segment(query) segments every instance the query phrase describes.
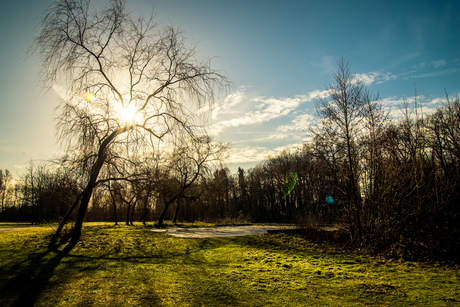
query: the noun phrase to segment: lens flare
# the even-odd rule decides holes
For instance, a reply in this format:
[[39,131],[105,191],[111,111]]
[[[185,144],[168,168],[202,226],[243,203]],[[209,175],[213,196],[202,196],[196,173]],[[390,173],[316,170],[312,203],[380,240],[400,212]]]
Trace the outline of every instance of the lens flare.
[[86,100],[90,102],[92,102],[96,101],[96,96],[93,94],[89,92],[85,91],[84,91],[81,93],[81,97]]
[[325,201],[327,205],[330,205],[334,203],[334,198],[332,196],[328,195],[325,197]]
[[283,186],[283,191],[285,196],[289,195],[294,188],[296,184],[298,176],[297,177],[297,172],[293,172],[295,173],[286,174]]

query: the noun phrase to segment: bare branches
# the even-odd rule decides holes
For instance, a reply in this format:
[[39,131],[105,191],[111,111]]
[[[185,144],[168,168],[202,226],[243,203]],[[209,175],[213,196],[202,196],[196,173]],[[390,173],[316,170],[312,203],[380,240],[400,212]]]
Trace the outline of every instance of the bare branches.
[[[228,87],[230,83],[226,76],[211,68],[211,60],[200,55],[194,44],[189,42],[181,31],[170,26],[162,27],[154,21],[153,14],[148,20],[131,17],[126,11],[122,0],[111,0],[106,7],[97,8],[88,0],[64,0],[53,3],[44,13],[40,28],[29,49],[29,55],[37,54],[42,63],[39,77],[43,88],[64,88],[61,104],[56,109],[57,136],[66,154],[66,164],[80,164],[89,181],[81,202],[88,202],[100,171],[110,177],[104,169],[105,164],[123,173],[121,165],[137,156],[150,155],[153,151],[153,140],[174,142],[176,138],[188,138],[195,139],[207,131],[196,111],[205,103],[212,103],[217,92]],[[83,220],[84,208],[87,204],[80,208],[79,222]],[[130,114],[127,119],[128,107]],[[203,162],[197,162],[200,167]]]
[[[123,126],[129,135],[130,142],[143,142],[147,140],[146,135],[161,139],[179,129],[192,137],[196,134],[195,130],[203,130],[194,111],[203,103],[212,103],[216,92],[226,88],[230,83],[224,75],[212,69],[210,59],[201,56],[193,43],[188,43],[183,33],[171,26],[161,27],[154,20],[153,15],[147,20],[140,18],[134,19],[125,12],[124,3],[119,0],[113,0],[104,8],[98,9],[87,0],[67,0],[56,2],[45,11],[42,21],[42,26],[35,37],[29,50],[29,55],[37,54],[42,62],[40,77],[43,87],[50,88],[59,84],[68,93],[56,110],[57,117],[58,138],[67,151],[95,152],[112,132]],[[129,123],[121,120],[123,110],[129,106],[136,110],[136,119]],[[86,100],[79,95],[83,92],[88,92],[95,97],[91,100]]]

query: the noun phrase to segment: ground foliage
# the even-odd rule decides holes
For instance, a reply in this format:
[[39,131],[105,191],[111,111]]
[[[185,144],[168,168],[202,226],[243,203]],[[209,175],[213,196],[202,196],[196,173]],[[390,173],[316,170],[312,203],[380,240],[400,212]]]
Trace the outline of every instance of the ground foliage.
[[94,225],[83,229],[83,240],[75,245],[66,244],[65,235],[61,244],[50,248],[48,242],[53,230],[46,227],[0,232],[0,262],[3,268],[0,272],[0,306],[229,306],[415,306],[456,306],[460,304],[460,270],[458,266],[436,263],[399,262],[380,259],[356,252],[351,253],[329,245],[310,243],[299,236],[282,234],[249,236],[245,237],[205,239],[184,239],[151,232],[147,226],[130,226]]

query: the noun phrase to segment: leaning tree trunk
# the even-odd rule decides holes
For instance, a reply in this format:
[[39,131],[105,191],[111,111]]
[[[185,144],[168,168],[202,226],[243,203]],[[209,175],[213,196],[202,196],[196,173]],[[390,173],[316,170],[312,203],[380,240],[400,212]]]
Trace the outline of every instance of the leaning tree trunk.
[[163,226],[163,222],[168,209],[170,205],[174,202],[176,198],[175,197],[169,201],[166,201],[165,199],[165,205],[160,215],[158,222],[158,226],[161,227]]
[[159,218],[158,222],[158,226],[161,227],[163,226],[163,222],[167,211],[170,205],[182,197],[183,197],[183,192],[180,193],[176,195],[168,201],[165,200],[165,206],[162,211]]
[[177,219],[179,211],[180,203],[179,199],[176,203],[176,207],[175,212],[173,219],[173,224],[176,224]]
[[71,214],[78,204],[83,194],[84,193],[80,193],[77,198],[74,202],[72,206],[70,207],[66,213],[57,229],[52,238],[52,242],[55,242],[57,239],[63,228],[67,222]]
[[182,187],[182,190],[168,201],[165,200],[165,206],[159,218],[158,225],[160,228],[163,224],[163,221],[169,206],[177,200],[184,197],[184,194],[187,188],[189,188],[195,181],[198,177],[200,173],[200,165],[196,165],[198,166],[197,171],[192,179]]
[[100,171],[105,161],[105,154],[101,154],[103,155],[99,155],[95,165],[94,165],[92,173],[89,181],[84,191],[82,196],[78,213],[72,237],[72,241],[76,242],[80,240],[82,228],[84,217],[88,207],[89,202],[91,198],[93,189],[94,189]]
[[114,138],[120,134],[130,130],[132,127],[123,127],[113,132],[104,140],[100,146],[96,162],[93,167],[89,181],[84,191],[83,191],[79,209],[72,237],[72,241],[76,242],[80,240],[83,222],[85,214],[86,213],[91,196],[101,169],[105,161],[106,157],[105,151],[107,147]]

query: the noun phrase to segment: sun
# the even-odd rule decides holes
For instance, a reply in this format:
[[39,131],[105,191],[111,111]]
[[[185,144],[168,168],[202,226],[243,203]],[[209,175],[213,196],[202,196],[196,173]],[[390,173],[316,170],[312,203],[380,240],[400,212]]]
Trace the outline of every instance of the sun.
[[121,119],[124,121],[133,121],[136,115],[137,111],[131,104],[130,106],[129,106],[125,108],[121,111]]

